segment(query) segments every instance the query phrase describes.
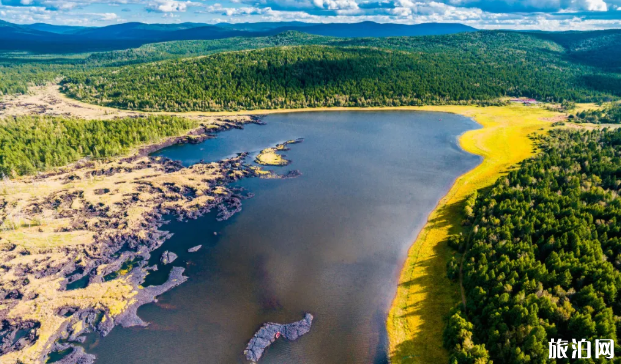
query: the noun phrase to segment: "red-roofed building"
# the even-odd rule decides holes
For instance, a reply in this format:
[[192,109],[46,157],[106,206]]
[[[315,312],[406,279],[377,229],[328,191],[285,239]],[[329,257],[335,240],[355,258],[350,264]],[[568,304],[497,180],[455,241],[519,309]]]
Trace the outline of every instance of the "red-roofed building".
[[511,99],[510,102],[519,103],[521,103],[527,105],[537,104],[538,103],[537,100],[533,99]]

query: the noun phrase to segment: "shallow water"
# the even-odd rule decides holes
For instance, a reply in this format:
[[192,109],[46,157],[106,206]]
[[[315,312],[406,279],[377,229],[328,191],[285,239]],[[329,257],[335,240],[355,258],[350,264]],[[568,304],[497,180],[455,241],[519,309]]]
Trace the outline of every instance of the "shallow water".
[[[244,202],[243,211],[226,222],[216,222],[214,213],[190,222],[172,222],[165,228],[176,234],[152,255],[155,263],[163,250],[173,251],[181,256],[173,264],[186,267],[187,282],[161,296],[158,303],[144,306],[137,313],[152,325],[146,328],[114,329],[107,338],[88,341],[87,348],[99,357],[97,364],[142,363],[245,363],[243,351],[247,342],[262,323],[268,321],[286,323],[302,319],[305,311],[315,316],[311,333],[294,342],[278,341],[268,349],[260,363],[308,363],[312,364],[387,363],[385,321],[396,287],[401,266],[410,245],[431,211],[456,178],[479,163],[480,159],[458,148],[457,138],[462,132],[479,127],[469,119],[453,114],[418,112],[324,112],[280,114],[265,117],[266,126],[250,125],[243,131],[233,130],[198,145],[185,145],[168,148],[158,153],[190,164],[202,160],[217,160],[242,151],[257,152],[276,143],[302,137],[306,140],[284,153],[294,162],[288,167],[274,167],[279,173],[298,168],[304,175],[295,179],[281,180],[248,179],[237,183],[257,195]],[[154,284],[168,273],[169,266],[148,279]],[[199,244],[204,246],[197,253],[187,253],[187,249]]]

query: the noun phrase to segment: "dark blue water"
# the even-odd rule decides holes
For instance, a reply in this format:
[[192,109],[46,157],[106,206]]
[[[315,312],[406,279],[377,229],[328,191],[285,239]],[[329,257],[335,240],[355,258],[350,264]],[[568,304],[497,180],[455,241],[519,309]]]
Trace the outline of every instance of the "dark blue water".
[[[176,234],[160,249],[173,251],[181,256],[173,265],[185,266],[188,282],[161,296],[158,303],[145,305],[138,314],[152,325],[146,328],[114,329],[108,337],[89,344],[88,348],[99,357],[98,364],[139,363],[244,363],[243,349],[262,322],[272,321],[285,323],[301,319],[306,311],[315,315],[312,332],[295,342],[276,341],[260,362],[296,364],[387,363],[385,321],[396,287],[400,269],[410,244],[424,224],[428,215],[456,178],[479,163],[479,158],[458,148],[457,137],[464,132],[479,127],[467,118],[451,114],[418,112],[326,112],[281,114],[265,117],[266,126],[250,125],[244,130],[227,131],[202,144],[177,146],[163,150],[159,154],[183,161],[187,166],[200,160],[217,160],[242,151],[254,152],[290,139],[305,138],[304,143],[293,145],[286,154],[293,162],[289,167],[275,167],[280,172],[298,168],[304,176],[287,180],[247,179],[238,184],[257,195],[244,203],[243,211],[226,222],[216,222],[213,214],[188,222],[173,222],[165,228]],[[204,245],[198,253],[187,253],[187,249],[198,244]],[[155,275],[149,279],[156,281],[162,278]],[[161,250],[154,253],[154,259],[158,259]],[[157,273],[165,277],[167,269]]]

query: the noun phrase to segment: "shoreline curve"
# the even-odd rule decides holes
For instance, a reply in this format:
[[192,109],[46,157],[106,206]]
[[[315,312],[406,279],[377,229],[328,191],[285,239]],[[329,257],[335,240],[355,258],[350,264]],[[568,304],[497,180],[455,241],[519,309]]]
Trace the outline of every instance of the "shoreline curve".
[[442,346],[442,334],[444,326],[444,318],[452,307],[462,299],[459,284],[451,282],[446,275],[446,263],[454,253],[446,243],[447,236],[466,231],[461,225],[464,200],[474,192],[492,185],[496,179],[509,171],[513,166],[535,154],[534,146],[528,135],[549,129],[552,123],[546,119],[559,114],[545,109],[515,105],[500,107],[442,106],[421,107],[416,110],[448,112],[468,117],[483,127],[467,131],[458,138],[458,143],[462,150],[482,157],[481,163],[469,171],[458,177],[448,191],[428,217],[427,221],[410,247],[401,269],[397,288],[386,321],[389,346],[388,355],[391,363],[448,363],[448,353]]

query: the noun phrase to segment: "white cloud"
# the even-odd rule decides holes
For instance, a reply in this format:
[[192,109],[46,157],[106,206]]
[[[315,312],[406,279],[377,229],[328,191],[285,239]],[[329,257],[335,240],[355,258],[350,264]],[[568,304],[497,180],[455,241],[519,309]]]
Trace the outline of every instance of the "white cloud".
[[[271,8],[244,7],[236,8],[228,8],[222,7],[222,5],[218,3],[209,6],[203,11],[197,11],[197,13],[207,13],[225,15],[223,16],[232,17],[247,16],[268,14],[272,12]],[[225,19],[221,21],[226,21]]]
[[348,22],[369,21],[411,24],[429,22],[458,22],[479,28],[494,29],[510,29],[575,30],[614,28],[621,28],[621,20],[617,10],[621,10],[621,0],[228,0],[225,6],[218,4],[209,5],[201,0],[0,0],[0,17],[4,20],[20,23],[42,22],[79,25],[101,25],[127,21],[117,16],[116,11],[120,14],[119,5],[132,12],[122,12],[131,21],[156,22],[176,22],[180,21],[211,22],[220,21],[229,22],[284,21],[293,20],[315,22]]
[[49,10],[43,7],[16,7],[0,5],[0,15],[3,19],[14,23],[23,24],[28,24],[37,22],[41,22],[59,24],[88,26],[99,25],[107,25],[113,23],[117,23],[125,21],[115,13],[109,12],[102,13],[96,12],[91,12],[81,13],[77,16],[71,12],[62,12]]
[[317,7],[323,9],[333,10],[354,9],[358,9],[358,4],[353,0],[313,0],[313,4]]
[[608,4],[603,0],[571,0],[566,6],[562,7],[559,11],[561,13],[565,13],[586,11],[601,12],[608,10]]
[[116,20],[118,19],[118,15],[115,13],[102,13],[104,14],[99,14],[102,18],[103,21],[111,21]]
[[480,21],[486,15],[492,17],[496,16],[493,14],[485,13],[479,9],[475,8],[462,8],[436,2],[424,2],[408,0],[397,0],[394,4],[394,8],[384,10],[387,15],[391,15],[402,20],[416,23],[429,22],[473,22]]
[[594,11],[607,11],[608,9],[607,4],[602,0],[582,0],[578,2],[581,3],[583,10]]
[[550,14],[540,13],[533,14],[513,13],[495,13],[485,12],[476,8],[462,8],[440,3],[425,3],[408,0],[400,0],[393,9],[382,9],[382,13],[376,14],[350,14],[322,15],[310,14],[305,11],[286,11],[255,7],[230,8],[220,5],[208,7],[204,13],[222,14],[228,18],[216,18],[215,22],[281,21],[288,21],[295,20],[320,23],[341,23],[367,21],[400,23],[405,24],[414,24],[430,22],[457,22],[483,29],[573,30],[581,30],[615,28],[621,28],[621,19],[588,19],[583,16]]
[[48,10],[69,10],[95,4],[101,4],[105,6],[113,6],[121,4],[136,3],[140,2],[140,0],[0,0],[0,4],[4,6],[21,7],[42,7]]
[[517,12],[521,13],[552,12],[598,11],[605,11],[614,4],[621,4],[621,0],[419,0],[427,3],[438,2],[457,7],[468,8],[478,8],[484,11],[494,13],[508,13]]
[[201,6],[203,4],[189,1],[182,2],[184,1],[166,0],[158,0],[151,3],[145,8],[149,11],[159,12],[163,13],[184,12],[186,11],[188,7],[195,6]]

